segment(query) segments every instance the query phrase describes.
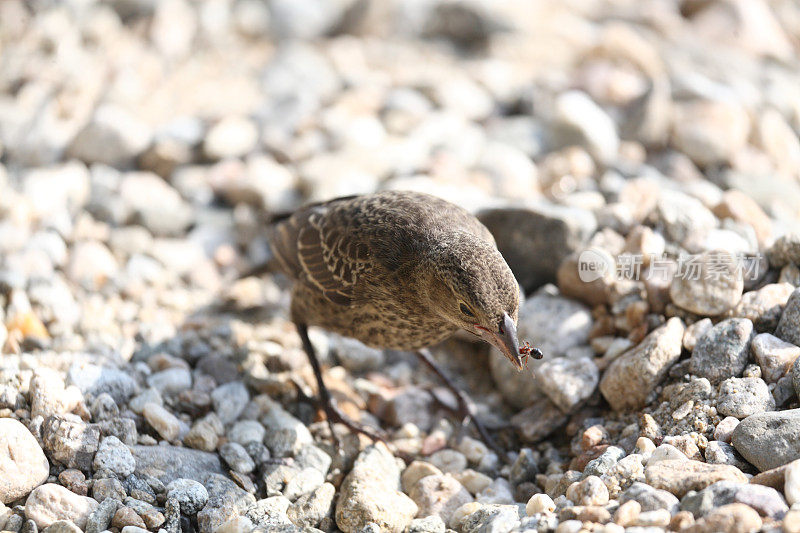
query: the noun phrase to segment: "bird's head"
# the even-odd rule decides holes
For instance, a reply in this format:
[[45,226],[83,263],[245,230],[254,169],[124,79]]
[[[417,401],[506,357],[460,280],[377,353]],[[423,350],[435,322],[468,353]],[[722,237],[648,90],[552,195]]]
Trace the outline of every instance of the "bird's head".
[[429,290],[432,305],[443,318],[498,348],[519,371],[523,368],[517,335],[517,325],[520,295],[518,284],[511,270],[495,246],[470,234],[457,232],[449,234],[438,242],[431,259],[434,273]]

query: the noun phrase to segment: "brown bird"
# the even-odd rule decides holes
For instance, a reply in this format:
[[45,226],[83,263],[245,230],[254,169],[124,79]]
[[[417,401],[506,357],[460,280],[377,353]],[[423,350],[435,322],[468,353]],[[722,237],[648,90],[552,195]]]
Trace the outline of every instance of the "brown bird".
[[[291,314],[315,373],[320,396],[333,434],[333,420],[375,439],[381,438],[372,431],[346,418],[333,404],[323,380],[319,363],[307,332],[307,326],[318,326],[377,348],[412,350],[455,392],[465,422],[471,418],[483,439],[493,444],[487,432],[475,418],[470,402],[437,367],[426,348],[463,329],[497,347],[517,369],[523,369],[516,329],[519,303],[518,283],[496,246],[491,233],[469,212],[447,201],[421,193],[388,191],[369,195],[345,197],[306,206],[273,225],[270,236],[272,250],[282,272],[293,280]],[[533,350],[533,357],[541,357],[541,352]]]

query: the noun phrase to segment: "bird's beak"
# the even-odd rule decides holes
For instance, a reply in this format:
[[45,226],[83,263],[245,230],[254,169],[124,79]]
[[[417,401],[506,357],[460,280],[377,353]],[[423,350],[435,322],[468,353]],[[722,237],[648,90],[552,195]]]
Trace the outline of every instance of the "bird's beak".
[[511,362],[520,372],[523,368],[523,364],[520,356],[516,325],[511,317],[507,314],[505,314],[502,321],[497,330],[490,330],[475,323],[476,334],[485,341],[498,348]]

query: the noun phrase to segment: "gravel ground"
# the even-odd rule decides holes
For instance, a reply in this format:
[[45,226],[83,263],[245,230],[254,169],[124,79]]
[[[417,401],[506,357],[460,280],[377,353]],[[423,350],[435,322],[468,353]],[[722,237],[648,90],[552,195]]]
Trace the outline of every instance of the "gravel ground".
[[[396,0],[67,0],[3,0],[0,11],[0,530],[26,533],[322,531],[424,533],[735,531],[800,532],[800,33],[800,6],[793,0],[488,1]],[[390,433],[389,447],[341,431],[340,454],[315,404],[313,375],[288,316],[286,280],[237,276],[270,257],[262,228],[268,215],[331,196],[411,188],[436,194],[475,211],[493,233],[526,293],[518,332],[546,354],[520,374],[498,354],[459,336],[433,349],[436,358],[471,396],[508,456],[498,457],[450,415],[454,399],[409,353],[381,352],[318,330],[312,338],[327,365],[326,380],[345,414]]]

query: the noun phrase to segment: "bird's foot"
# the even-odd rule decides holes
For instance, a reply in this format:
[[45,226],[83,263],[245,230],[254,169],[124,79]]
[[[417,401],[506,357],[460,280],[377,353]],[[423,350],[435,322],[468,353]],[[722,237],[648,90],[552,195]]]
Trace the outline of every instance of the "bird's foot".
[[375,442],[386,442],[386,437],[377,430],[355,421],[349,418],[334,405],[332,400],[327,401],[323,401],[323,410],[325,412],[332,438],[337,448],[341,445],[336,434],[334,424],[337,423],[344,425],[349,430],[354,433],[364,435]]

